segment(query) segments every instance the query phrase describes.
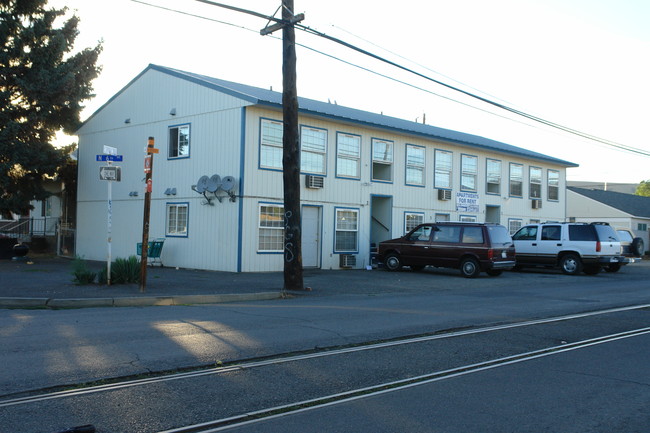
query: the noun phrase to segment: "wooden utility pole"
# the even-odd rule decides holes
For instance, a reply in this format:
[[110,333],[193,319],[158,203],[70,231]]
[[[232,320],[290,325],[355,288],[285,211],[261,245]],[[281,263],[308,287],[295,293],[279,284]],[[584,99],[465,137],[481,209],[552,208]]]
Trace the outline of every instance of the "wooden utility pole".
[[158,153],[158,149],[154,149],[154,137],[149,137],[145,157],[145,177],[146,187],[144,201],[143,228],[141,255],[140,293],[144,293],[146,287],[149,235],[150,209],[152,186],[153,162],[154,153]]
[[302,240],[301,231],[300,174],[300,149],[298,125],[298,105],[296,71],[296,53],[294,24],[304,19],[304,14],[294,15],[294,0],[282,0],[282,21],[269,26],[262,30],[260,34],[265,35],[282,28],[283,34],[283,94],[282,98],[283,112],[283,177],[284,199],[284,290],[304,290],[301,245]]

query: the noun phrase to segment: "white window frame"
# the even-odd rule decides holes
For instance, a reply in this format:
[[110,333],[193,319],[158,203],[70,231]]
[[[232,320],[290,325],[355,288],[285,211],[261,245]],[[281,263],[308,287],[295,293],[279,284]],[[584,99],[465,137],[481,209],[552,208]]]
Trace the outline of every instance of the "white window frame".
[[326,157],[327,151],[328,131],[325,129],[306,126],[302,125],[300,131],[301,167],[301,172],[306,173],[324,175],[326,174]]
[[542,192],[543,170],[541,167],[531,166],[529,168],[529,198],[534,199],[542,199]]
[[515,234],[522,226],[523,228],[523,220],[521,219],[512,218],[508,219],[508,227],[509,233],[511,236]]
[[[488,158],[486,161],[486,194],[501,195],[502,166],[502,161],[500,160]],[[491,185],[496,185],[496,187],[490,188]]]
[[[281,204],[265,203],[259,203],[258,210],[258,253],[284,253],[284,232],[285,228],[284,213],[284,206]],[[264,216],[271,216],[273,219],[266,222]],[[262,241],[267,238],[272,240],[267,242]]]
[[[171,202],[166,204],[166,221],[165,223],[166,237],[188,237],[189,213],[189,202]],[[184,211],[180,211],[182,208]]]
[[469,215],[460,215],[460,222],[477,222],[478,220],[477,216]]
[[[372,181],[385,182],[389,183],[393,181],[393,162],[394,142],[389,140],[374,138],[371,141],[372,162],[371,175]],[[382,155],[376,152],[381,144],[384,146],[384,151]]]
[[[190,155],[190,124],[185,124],[173,125],[168,127],[168,159],[173,159],[188,158]],[[182,141],[187,148],[181,153],[182,147],[183,146]]]
[[405,234],[409,232],[413,229],[420,224],[424,223],[425,214],[421,212],[404,212],[404,232]]
[[[523,197],[523,181],[524,165],[519,163],[510,163],[509,170],[509,195],[512,197],[519,197],[519,198]],[[518,194],[513,193],[513,184],[519,184],[520,193]],[[516,173],[513,173],[513,169],[516,168],[520,169],[521,174],[519,178],[515,177]]]
[[[337,153],[336,176],[341,178],[360,179],[360,167],[361,145],[361,136],[357,135],[340,132],[337,132]],[[354,173],[349,173],[346,169],[351,167],[354,167]]]
[[[477,190],[478,166],[478,157],[473,155],[461,154],[461,191],[476,192]],[[468,184],[473,184],[473,188],[471,185]]]
[[[452,189],[453,161],[453,152],[439,149],[436,149],[434,155],[434,187],[441,189]],[[442,155],[449,156],[449,163],[448,168],[442,165]],[[441,178],[446,178],[446,182],[440,182]]]
[[[352,208],[335,208],[335,228],[334,251],[336,253],[358,253],[358,242],[359,220],[359,210]],[[339,235],[344,233],[354,233],[355,244],[353,249],[351,248],[338,248],[338,239]],[[355,219],[354,226],[352,227],[344,225],[345,218],[342,216],[343,214],[354,215]]]
[[559,201],[559,190],[560,176],[560,172],[557,170],[547,169],[547,200],[552,201]]
[[[283,122],[270,119],[260,119],[260,141],[259,164],[259,168],[270,169],[277,169],[282,170],[283,138]],[[277,133],[279,128],[279,134]],[[266,133],[271,132],[272,134]]]
[[426,160],[426,147],[410,144],[406,144],[405,151],[406,154],[405,159],[406,164],[405,181],[405,185],[418,186],[425,186]]

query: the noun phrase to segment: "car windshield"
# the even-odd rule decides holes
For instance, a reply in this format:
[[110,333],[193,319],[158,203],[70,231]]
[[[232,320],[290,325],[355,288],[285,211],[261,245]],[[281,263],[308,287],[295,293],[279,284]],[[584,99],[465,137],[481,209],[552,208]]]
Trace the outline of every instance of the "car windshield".
[[504,226],[496,225],[498,226],[489,226],[487,227],[490,238],[493,244],[499,244],[506,245],[512,243],[512,239],[507,230]]
[[595,226],[598,237],[600,241],[619,241],[615,231],[611,226],[602,224],[596,224]]

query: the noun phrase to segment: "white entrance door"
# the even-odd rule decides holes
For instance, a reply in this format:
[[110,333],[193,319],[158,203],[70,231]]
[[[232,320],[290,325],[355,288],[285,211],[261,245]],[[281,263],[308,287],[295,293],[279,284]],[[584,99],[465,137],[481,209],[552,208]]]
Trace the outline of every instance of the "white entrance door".
[[302,211],[302,253],[303,267],[319,267],[320,263],[320,208],[312,206],[303,206]]

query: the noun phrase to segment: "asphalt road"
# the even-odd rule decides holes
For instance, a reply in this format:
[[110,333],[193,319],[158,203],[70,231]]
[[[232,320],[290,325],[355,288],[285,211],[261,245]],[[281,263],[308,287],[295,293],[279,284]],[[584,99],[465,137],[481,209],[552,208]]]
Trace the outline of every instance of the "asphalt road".
[[[649,267],[644,263],[616,274],[570,277],[554,272],[507,273],[500,277],[469,280],[443,272],[376,274],[381,280],[353,293],[323,290],[286,300],[201,306],[132,308],[99,308],[76,310],[0,310],[0,366],[0,400],[4,401],[37,390],[58,386],[181,368],[215,366],[218,361],[229,363],[388,339],[575,313],[636,304],[650,304]],[[504,333],[490,332],[478,338],[450,341],[439,347],[392,351],[388,354],[321,360],[318,365],[302,366],[292,371],[254,369],[256,375],[236,371],[219,379],[223,382],[186,382],[178,388],[165,384],[147,390],[111,392],[108,402],[95,395],[44,406],[0,407],[0,424],[16,432],[52,432],[76,425],[95,422],[100,432],[141,432],[157,431],[244,410],[264,408],[337,392],[341,386],[358,387],[373,381],[383,381],[430,371],[434,367],[461,365],[537,348],[648,325],[647,311],[631,318],[623,313],[568,329],[561,329]],[[633,345],[641,358],[648,359],[647,339],[635,336]],[[628,376],[647,389],[648,379],[631,368]],[[387,282],[396,278],[409,289],[398,293]],[[551,386],[545,398],[550,409],[556,404],[554,390]],[[526,381],[538,383],[533,375],[518,386],[521,392]],[[631,424],[639,420],[630,415],[626,418]],[[433,426],[422,418],[422,428]],[[377,416],[368,412],[367,422]],[[545,431],[514,429],[502,431]],[[606,356],[601,363],[613,363]],[[572,431],[606,431],[585,429]],[[343,431],[376,431],[364,429]]]

